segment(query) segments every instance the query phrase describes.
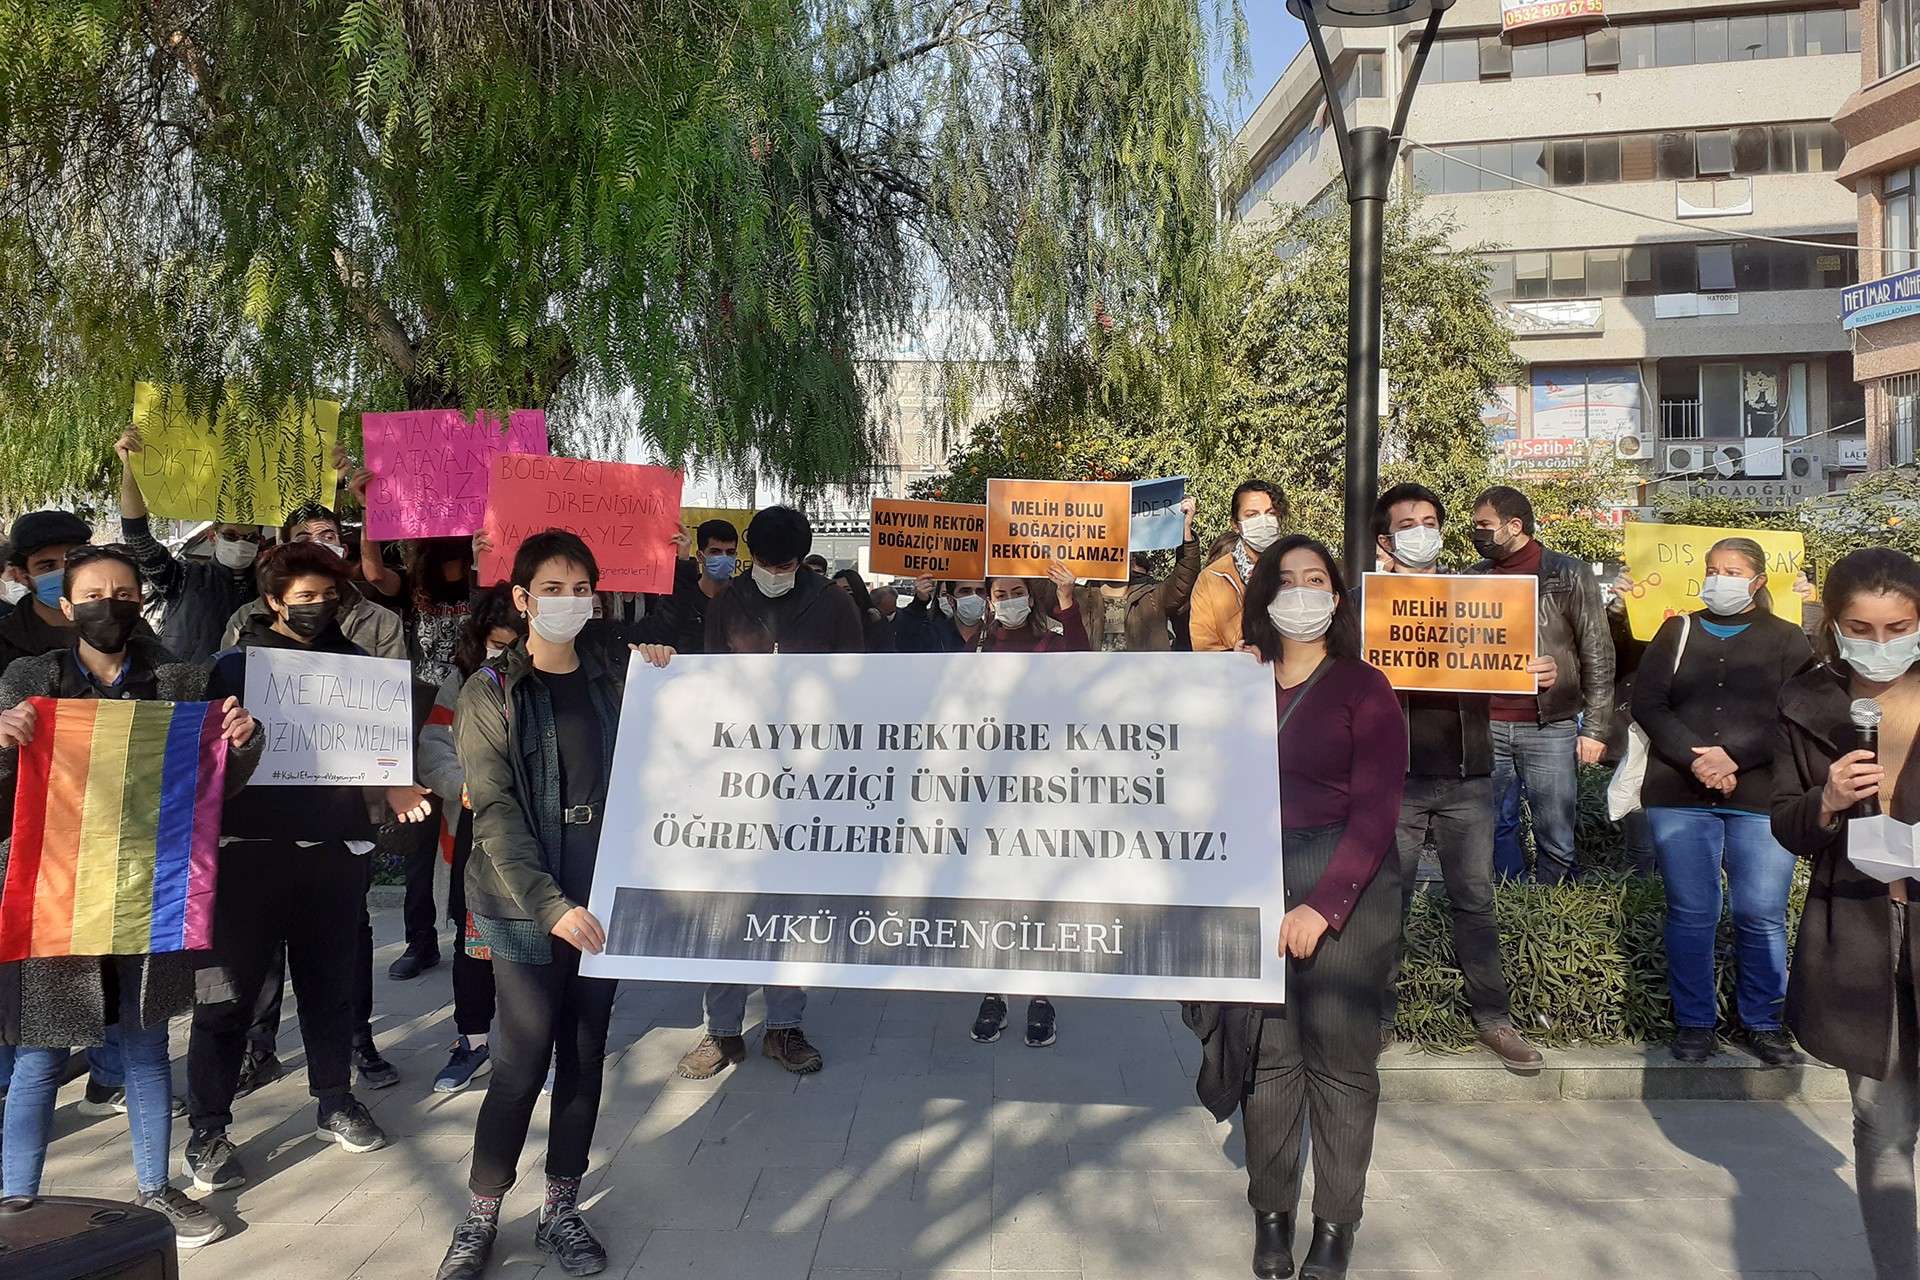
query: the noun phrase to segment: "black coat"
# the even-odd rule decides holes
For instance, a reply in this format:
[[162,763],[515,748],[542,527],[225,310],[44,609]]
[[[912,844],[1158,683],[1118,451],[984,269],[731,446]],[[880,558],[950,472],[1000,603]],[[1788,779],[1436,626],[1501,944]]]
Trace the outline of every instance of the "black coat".
[[[1796,675],[1782,690],[1774,760],[1773,834],[1787,850],[1812,862],[1811,880],[1791,962],[1784,1020],[1807,1050],[1826,1063],[1876,1079],[1884,1079],[1892,1069],[1891,1051],[1896,1015],[1894,916],[1886,885],[1855,868],[1846,857],[1846,819],[1831,829],[1821,824],[1821,793],[1833,761],[1858,748],[1858,733],[1847,716],[1851,698],[1844,675],[1823,664]],[[1909,946],[1920,955],[1920,942],[1914,936],[1920,910],[1909,914]]]
[[1197,1098],[1217,1120],[1227,1120],[1241,1105],[1249,1089],[1258,1055],[1265,1010],[1263,1006],[1235,1004],[1191,1003],[1182,1004],[1182,1020],[1202,1040],[1203,1060],[1195,1079]]

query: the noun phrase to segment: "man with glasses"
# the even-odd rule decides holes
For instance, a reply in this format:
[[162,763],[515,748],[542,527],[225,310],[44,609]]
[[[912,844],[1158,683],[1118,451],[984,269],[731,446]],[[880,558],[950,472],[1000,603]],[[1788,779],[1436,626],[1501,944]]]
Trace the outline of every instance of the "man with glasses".
[[[343,596],[339,627],[348,640],[371,656],[404,660],[409,657],[403,620],[397,612],[369,600],[356,588]],[[345,560],[350,560],[341,522],[333,510],[314,502],[298,507],[288,515],[280,530],[280,543],[314,542]],[[251,620],[267,610],[264,602],[256,598],[239,607],[229,618],[221,642],[222,649],[235,646]],[[359,567],[350,561],[350,571]]]
[[916,578],[913,600],[896,612],[893,622],[896,652],[934,653],[967,651],[977,648],[985,625],[988,595],[985,581],[960,581],[938,584],[930,575]]

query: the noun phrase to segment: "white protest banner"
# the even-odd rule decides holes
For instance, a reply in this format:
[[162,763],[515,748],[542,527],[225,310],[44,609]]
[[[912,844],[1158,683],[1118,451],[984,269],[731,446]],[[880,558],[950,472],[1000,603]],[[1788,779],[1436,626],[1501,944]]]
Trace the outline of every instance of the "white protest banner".
[[1284,908],[1272,672],[1243,654],[780,655],[677,656],[664,671],[635,659],[626,692],[589,909],[608,927],[608,949],[581,965],[587,975],[651,980],[1260,1002],[1282,1000],[1284,972],[1277,939]]
[[247,649],[244,705],[257,719],[266,745],[249,785],[404,785],[414,781],[411,665],[404,660],[288,649]]

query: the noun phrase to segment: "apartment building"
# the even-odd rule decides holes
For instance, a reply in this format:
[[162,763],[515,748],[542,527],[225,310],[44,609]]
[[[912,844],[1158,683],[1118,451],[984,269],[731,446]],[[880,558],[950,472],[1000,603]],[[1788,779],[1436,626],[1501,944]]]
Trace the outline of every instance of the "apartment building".
[[1920,268],[1920,199],[1916,195],[1916,178],[1920,176],[1920,0],[1865,0],[1861,8],[1862,43],[1858,87],[1839,109],[1833,121],[1850,148],[1836,178],[1856,196],[1863,283],[1842,293],[1841,312],[1852,345],[1855,374],[1865,389],[1868,460],[1875,469],[1916,463],[1916,420],[1920,418]]
[[[1847,145],[1831,116],[1857,87],[1864,29],[1858,4],[1737,0],[1588,0],[1574,7],[1460,0],[1448,14],[1415,98],[1399,182],[1454,225],[1453,242],[1487,256],[1490,295],[1511,326],[1525,373],[1488,408],[1488,427],[1517,475],[1575,466],[1598,454],[1623,459],[1643,481],[1620,505],[1655,502],[1669,486],[1706,488],[1779,508],[1826,491],[1865,466],[1864,406],[1839,314],[1840,291],[1858,282],[1859,212],[1834,180],[1847,162]],[[1235,214],[1251,226],[1282,205],[1311,203],[1338,185],[1338,157],[1311,52],[1303,51],[1266,96],[1239,136],[1251,163]],[[1331,52],[1350,124],[1390,125],[1417,33],[1405,28],[1331,30]]]

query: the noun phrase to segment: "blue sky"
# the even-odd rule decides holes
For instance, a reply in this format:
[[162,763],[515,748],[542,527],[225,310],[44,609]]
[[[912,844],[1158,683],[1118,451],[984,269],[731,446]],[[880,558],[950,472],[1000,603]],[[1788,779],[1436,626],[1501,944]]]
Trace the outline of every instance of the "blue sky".
[[[1246,0],[1245,11],[1248,33],[1248,48],[1252,64],[1243,99],[1228,106],[1228,120],[1236,128],[1244,122],[1305,42],[1305,29],[1302,23],[1287,13],[1283,0]],[[1216,65],[1213,78],[1216,97],[1224,101],[1222,81],[1223,67]]]

